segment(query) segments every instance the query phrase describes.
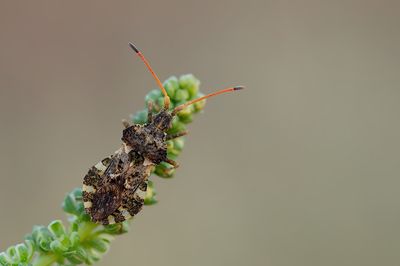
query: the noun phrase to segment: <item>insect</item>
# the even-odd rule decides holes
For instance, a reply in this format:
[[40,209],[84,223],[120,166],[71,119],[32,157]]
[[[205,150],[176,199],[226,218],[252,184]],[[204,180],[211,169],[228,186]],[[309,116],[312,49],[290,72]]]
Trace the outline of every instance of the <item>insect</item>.
[[133,43],[129,43],[130,46],[143,62],[146,66],[162,91],[164,98],[164,107],[156,114],[152,114],[152,103],[148,103],[148,118],[147,123],[143,125],[137,124],[130,125],[127,121],[123,122],[125,128],[122,133],[122,146],[112,155],[104,159],[90,168],[83,181],[83,202],[86,213],[90,215],[92,221],[106,225],[109,224],[119,223],[132,217],[138,213],[143,207],[147,188],[147,180],[156,165],[162,162],[166,162],[174,168],[178,168],[178,163],[168,158],[167,157],[167,141],[186,135],[186,131],[170,135],[166,133],[171,127],[172,120],[177,113],[192,104],[210,97],[223,93],[239,90],[243,88],[241,86],[224,89],[193,100],[189,101],[170,110],[170,99],[165,89],[157,76],[144,56]]

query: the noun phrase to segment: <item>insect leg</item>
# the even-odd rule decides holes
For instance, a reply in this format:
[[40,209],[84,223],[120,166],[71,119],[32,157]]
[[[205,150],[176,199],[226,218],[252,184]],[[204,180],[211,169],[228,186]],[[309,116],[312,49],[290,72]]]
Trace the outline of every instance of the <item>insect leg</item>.
[[178,168],[179,166],[179,164],[175,161],[171,159],[168,158],[167,157],[164,161],[172,165],[174,169],[175,168]]
[[129,128],[131,126],[129,122],[127,120],[123,119],[122,122],[122,123],[125,128]]
[[151,123],[153,119],[153,115],[152,113],[153,107],[153,103],[154,102],[150,101],[148,103],[148,114],[147,123]]
[[188,131],[181,131],[183,132],[179,132],[174,134],[167,135],[166,140],[170,140],[175,139],[177,138],[188,134]]

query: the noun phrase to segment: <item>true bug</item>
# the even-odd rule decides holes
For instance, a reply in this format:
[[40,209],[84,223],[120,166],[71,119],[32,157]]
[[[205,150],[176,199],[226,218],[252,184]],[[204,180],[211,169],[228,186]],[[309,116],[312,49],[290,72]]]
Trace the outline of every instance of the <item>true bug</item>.
[[131,43],[128,44],[145,64],[160,88],[164,96],[164,107],[156,114],[152,115],[152,103],[148,104],[148,120],[146,124],[142,125],[137,124],[131,125],[127,122],[123,122],[125,128],[122,134],[122,147],[112,155],[104,159],[94,166],[90,168],[84,178],[82,187],[84,208],[91,218],[93,222],[101,223],[105,225],[110,224],[118,223],[130,218],[138,213],[142,208],[147,188],[147,180],[155,166],[163,161],[171,164],[174,168],[179,167],[177,163],[167,157],[167,145],[166,141],[186,135],[186,131],[171,135],[167,135],[167,131],[171,128],[171,123],[174,116],[186,107],[197,102],[222,93],[239,90],[244,88],[240,86],[224,89],[190,101],[176,107],[170,111],[170,99],[165,89],[159,79],[142,53]]

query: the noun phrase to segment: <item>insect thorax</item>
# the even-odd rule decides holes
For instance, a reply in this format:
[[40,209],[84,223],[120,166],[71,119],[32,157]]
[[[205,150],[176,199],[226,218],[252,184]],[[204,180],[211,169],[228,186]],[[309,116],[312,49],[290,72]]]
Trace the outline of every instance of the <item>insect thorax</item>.
[[123,133],[122,140],[132,151],[141,155],[155,164],[158,164],[163,161],[167,158],[167,152],[166,135],[165,131],[170,128],[172,119],[172,115],[166,111],[162,111],[155,115],[153,120],[150,124],[140,125],[136,124],[125,129],[124,129]]
[[163,110],[156,114],[155,113],[153,120],[150,124],[159,129],[165,132],[169,129],[171,128],[172,124],[173,115],[169,112],[165,110]]

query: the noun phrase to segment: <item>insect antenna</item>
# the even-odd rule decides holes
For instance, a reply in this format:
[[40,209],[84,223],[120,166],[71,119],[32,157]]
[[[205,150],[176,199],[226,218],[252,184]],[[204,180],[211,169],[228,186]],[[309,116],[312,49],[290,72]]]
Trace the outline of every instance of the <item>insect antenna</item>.
[[172,110],[172,115],[174,115],[188,106],[195,103],[211,97],[218,95],[223,93],[236,91],[239,90],[244,89],[244,87],[242,86],[235,86],[237,87],[233,87],[225,89],[212,93],[209,94],[199,98],[189,101],[174,108],[173,112]]
[[151,67],[149,63],[144,56],[133,43],[129,43],[129,45],[141,59],[144,63],[156,81],[162,92],[164,96],[164,107],[167,111],[169,109],[170,103],[170,99],[166,91],[161,82]]

